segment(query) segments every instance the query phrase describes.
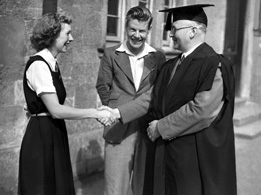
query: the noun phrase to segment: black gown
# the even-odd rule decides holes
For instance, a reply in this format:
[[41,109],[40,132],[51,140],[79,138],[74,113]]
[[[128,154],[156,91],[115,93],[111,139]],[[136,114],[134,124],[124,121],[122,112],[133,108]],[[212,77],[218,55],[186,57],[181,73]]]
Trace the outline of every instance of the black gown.
[[[19,194],[34,195],[71,195],[75,194],[74,184],[70,157],[67,130],[63,119],[54,119],[50,116],[31,116],[24,135],[21,146],[19,166],[19,182],[18,187]],[[27,103],[28,109],[31,114],[37,114],[45,112],[48,112],[46,107],[39,96],[37,97],[36,93],[28,87],[26,77],[26,72],[29,67],[34,61],[39,60],[44,61],[49,68],[53,79],[53,83],[55,87],[60,104],[64,103],[66,96],[66,92],[61,78],[60,71],[56,72],[52,71],[47,62],[40,56],[34,56],[29,59],[26,65],[23,82],[25,98]]]
[[[148,122],[161,119],[176,111],[188,102],[193,100],[197,93],[210,90],[212,87],[217,69],[220,62],[223,82],[223,105],[220,111],[210,126],[194,133],[176,137],[175,139],[167,140],[158,139],[152,147],[148,147],[147,158],[148,162],[154,161],[154,167],[150,166],[146,166],[145,174],[145,185],[154,187],[150,191],[157,195],[237,195],[236,176],[235,145],[234,138],[233,117],[235,93],[235,80],[233,70],[230,62],[221,55],[218,55],[208,44],[204,43],[199,46],[190,54],[186,58],[183,62],[168,86],[168,83],[175,59],[171,59],[163,65],[163,68],[158,76],[153,89],[152,97],[152,110],[148,115]],[[151,175],[152,178],[146,177]]]

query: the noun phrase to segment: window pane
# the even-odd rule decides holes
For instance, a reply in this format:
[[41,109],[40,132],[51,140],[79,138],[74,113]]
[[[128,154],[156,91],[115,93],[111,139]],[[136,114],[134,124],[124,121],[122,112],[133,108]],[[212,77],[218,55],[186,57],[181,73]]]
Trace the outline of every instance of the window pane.
[[117,36],[118,24],[118,18],[113,17],[109,17],[108,15],[107,22],[107,35],[112,36]]
[[[167,19],[168,13],[165,13],[164,16],[164,20],[163,31],[162,36],[163,34],[162,38],[164,42],[163,43],[167,45],[169,44],[169,39],[170,41],[169,34],[170,34],[168,30],[167,32],[165,29]],[[172,1],[170,0],[164,0],[164,9],[166,9],[170,8],[170,5]]]
[[166,12],[164,15],[164,19],[163,32],[163,40],[167,41],[168,39],[168,31],[165,30],[166,23],[167,17],[168,14]]
[[168,31],[165,30],[165,25],[164,25],[163,38],[163,40],[168,40]]
[[113,15],[118,16],[118,2],[120,1],[116,0],[108,0],[108,14],[109,14]]
[[139,1],[139,6],[144,7],[146,7],[146,4],[148,3],[140,2]]
[[261,4],[260,2],[259,9],[259,24],[258,28],[261,29]]
[[[164,23],[166,23],[167,19],[168,13],[165,13],[164,16]],[[167,7],[166,9],[168,9]]]

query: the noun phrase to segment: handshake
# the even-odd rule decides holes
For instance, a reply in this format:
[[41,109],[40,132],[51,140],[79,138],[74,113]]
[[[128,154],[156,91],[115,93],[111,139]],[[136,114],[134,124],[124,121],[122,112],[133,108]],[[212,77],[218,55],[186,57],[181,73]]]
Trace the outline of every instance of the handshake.
[[97,120],[102,124],[105,126],[111,126],[116,120],[121,118],[121,116],[119,110],[116,108],[113,109],[107,106],[102,106],[98,108],[97,109]]

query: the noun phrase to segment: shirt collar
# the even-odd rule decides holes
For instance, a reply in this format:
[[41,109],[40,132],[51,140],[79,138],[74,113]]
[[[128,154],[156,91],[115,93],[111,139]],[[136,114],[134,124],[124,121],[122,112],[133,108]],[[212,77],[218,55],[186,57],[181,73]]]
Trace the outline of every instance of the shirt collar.
[[[151,52],[156,52],[156,50],[148,44],[145,42],[144,48],[142,52],[137,56],[136,57],[138,58],[142,58],[147,55]],[[116,49],[117,50],[115,51],[124,52],[131,56],[136,56],[128,49],[127,45],[127,41],[124,41],[120,46],[120,47]]]
[[186,52],[182,53],[182,57],[183,55],[184,57],[185,58],[193,52],[198,46],[202,44],[201,42],[200,44],[196,45]]
[[53,56],[49,50],[45,48],[46,49],[44,49],[34,55],[39,55],[45,59],[51,67],[54,71],[55,66],[57,62],[57,59],[53,57]]

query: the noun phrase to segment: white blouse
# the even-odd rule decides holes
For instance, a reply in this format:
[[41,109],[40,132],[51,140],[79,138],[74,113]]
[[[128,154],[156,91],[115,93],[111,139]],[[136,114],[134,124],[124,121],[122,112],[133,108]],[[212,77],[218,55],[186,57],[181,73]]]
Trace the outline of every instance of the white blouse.
[[[26,72],[26,76],[28,85],[32,90],[36,92],[37,96],[38,96],[43,93],[56,93],[56,90],[53,84],[53,81],[51,73],[48,67],[45,62],[41,61],[34,61],[30,66]],[[56,60],[48,49],[43,49],[43,50],[35,54],[35,55],[39,55],[44,58],[54,72],[55,70]]]

